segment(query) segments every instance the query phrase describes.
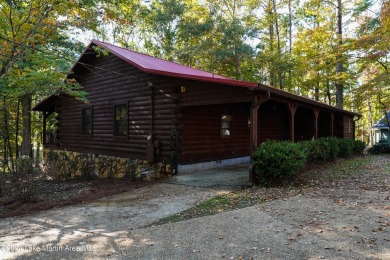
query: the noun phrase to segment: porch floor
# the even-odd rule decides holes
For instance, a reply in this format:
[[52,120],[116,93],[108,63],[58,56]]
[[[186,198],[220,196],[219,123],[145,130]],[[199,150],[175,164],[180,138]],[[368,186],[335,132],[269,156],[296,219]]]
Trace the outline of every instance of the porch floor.
[[212,169],[193,172],[189,173],[179,174],[174,176],[167,181],[168,183],[200,187],[239,187],[248,186],[249,182],[249,164],[243,163],[244,164],[239,164]]

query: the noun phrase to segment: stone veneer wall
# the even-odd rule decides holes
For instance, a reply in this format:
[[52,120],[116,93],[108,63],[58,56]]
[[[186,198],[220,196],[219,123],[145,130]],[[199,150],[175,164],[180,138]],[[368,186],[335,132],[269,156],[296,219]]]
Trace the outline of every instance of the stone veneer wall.
[[100,178],[122,178],[150,180],[152,177],[156,178],[169,177],[172,173],[171,165],[164,163],[151,163],[147,161],[135,159],[114,157],[101,155],[74,152],[62,150],[44,149],[44,158],[47,169],[51,174],[53,176],[60,179],[85,178],[89,179]]

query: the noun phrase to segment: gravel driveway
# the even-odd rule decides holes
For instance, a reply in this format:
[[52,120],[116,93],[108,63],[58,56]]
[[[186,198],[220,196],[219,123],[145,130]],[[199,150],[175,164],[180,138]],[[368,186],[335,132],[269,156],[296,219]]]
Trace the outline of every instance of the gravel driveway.
[[[278,200],[251,207],[210,216],[174,223],[142,228],[146,224],[180,211],[199,201],[223,191],[217,189],[193,187],[164,183],[140,189],[135,192],[113,196],[97,202],[47,211],[35,215],[3,219],[0,220],[0,258],[7,259],[390,259],[390,157],[381,157],[365,169],[373,171],[372,179],[379,180],[369,185],[344,185],[331,188],[318,188],[297,196]],[[375,167],[378,161],[381,166],[379,170]]]

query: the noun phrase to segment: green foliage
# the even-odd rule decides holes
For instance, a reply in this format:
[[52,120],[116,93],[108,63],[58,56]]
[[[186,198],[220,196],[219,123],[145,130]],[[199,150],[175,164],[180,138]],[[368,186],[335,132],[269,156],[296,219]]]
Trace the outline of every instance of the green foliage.
[[306,155],[307,161],[310,162],[322,162],[329,161],[335,158],[332,158],[334,154],[336,154],[337,149],[337,145],[332,147],[331,148],[331,143],[326,140],[328,139],[324,139],[323,138],[313,141],[305,141],[300,143]]
[[260,183],[267,185],[277,183],[288,177],[290,177],[294,175],[305,166],[306,160],[306,156],[300,145],[290,142],[268,141],[261,144],[252,154],[256,176]]
[[283,141],[268,141],[260,145],[252,155],[257,179],[258,179],[261,184],[275,184],[288,177],[292,176],[305,166],[306,162],[315,163],[322,163],[328,161],[332,161],[340,157],[346,157],[355,154],[360,156],[365,148],[365,143],[359,140],[347,139],[341,139],[333,137],[329,137],[325,138],[321,138],[313,141],[305,141],[298,143],[294,143]]
[[340,157],[346,157],[351,156],[354,152],[355,144],[355,140],[352,139],[342,138],[343,139],[339,139],[338,145],[340,150]]
[[325,138],[320,138],[322,139],[329,144],[329,160],[334,160],[338,158],[340,154],[340,148],[339,143],[340,139],[335,137],[329,137]]
[[[86,94],[75,80],[66,80],[70,67],[84,47],[83,45],[73,39],[69,39],[65,30],[71,30],[75,25],[79,29],[92,28],[98,19],[94,8],[98,0],[81,1],[47,0],[43,1],[39,0],[23,1],[17,1],[1,1],[0,26],[0,121],[5,123],[0,126],[0,136],[7,137],[1,144],[0,151],[3,157],[10,162],[10,170],[15,171],[15,160],[20,152],[21,132],[24,137],[23,142],[39,142],[38,138],[41,127],[41,118],[37,118],[39,114],[31,115],[31,99],[35,101],[52,94],[65,93],[84,101]],[[28,146],[22,146],[21,154],[29,155]],[[22,120],[30,122],[29,124],[21,124]],[[27,98],[28,102],[20,102]]]
[[370,148],[368,149],[368,153],[371,154],[390,154],[390,144],[386,142],[380,142],[374,145]]
[[19,200],[23,202],[30,201],[32,198],[34,187],[34,178],[38,176],[39,171],[39,167],[35,168],[33,166],[33,160],[28,157],[22,156],[15,161],[16,171],[8,174],[11,178],[12,182],[12,190]]
[[305,141],[300,143],[307,156],[307,161],[315,163],[320,162],[332,161],[340,157],[346,157],[350,156],[354,154],[359,155],[363,154],[363,152],[366,146],[365,143],[359,140],[348,139],[331,137],[321,138],[317,140],[311,141]]
[[24,156],[17,158],[15,165],[16,163],[16,174],[30,175],[33,174],[34,169],[33,166],[33,161],[31,158]]
[[366,145],[363,141],[359,140],[354,140],[354,146],[353,153],[357,155],[362,155],[366,147]]

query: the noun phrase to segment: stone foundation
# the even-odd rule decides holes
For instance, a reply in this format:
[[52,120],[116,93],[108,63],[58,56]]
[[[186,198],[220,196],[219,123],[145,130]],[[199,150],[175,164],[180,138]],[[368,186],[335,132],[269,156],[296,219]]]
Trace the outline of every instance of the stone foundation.
[[153,178],[160,178],[172,176],[171,165],[164,163],[153,163],[143,160],[108,156],[75,152],[60,150],[44,149],[44,158],[47,171],[54,177],[60,179],[85,178],[87,179],[106,178],[126,178],[134,180],[137,179],[149,180]]

